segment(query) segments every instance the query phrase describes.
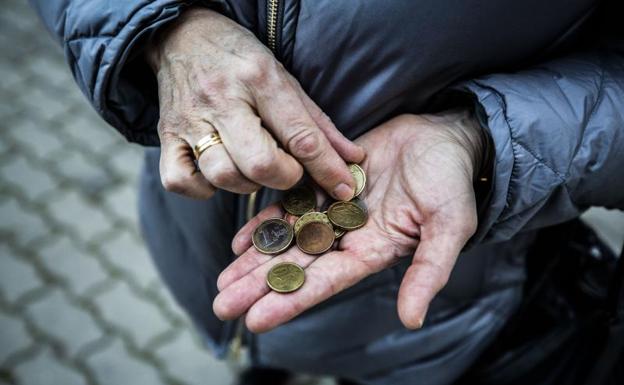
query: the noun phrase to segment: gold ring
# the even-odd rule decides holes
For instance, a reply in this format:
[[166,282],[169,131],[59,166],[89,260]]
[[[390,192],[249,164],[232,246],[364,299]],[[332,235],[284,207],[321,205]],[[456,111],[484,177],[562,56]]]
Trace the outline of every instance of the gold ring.
[[221,137],[218,133],[214,132],[201,138],[194,147],[194,154],[196,159],[198,160],[202,153],[212,146],[222,143]]

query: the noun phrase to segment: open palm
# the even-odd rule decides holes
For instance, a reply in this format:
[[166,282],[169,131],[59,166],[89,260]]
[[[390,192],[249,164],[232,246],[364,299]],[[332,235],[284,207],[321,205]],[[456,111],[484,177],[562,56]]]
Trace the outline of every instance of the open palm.
[[[363,228],[348,233],[341,239],[337,248],[319,257],[305,254],[295,247],[278,256],[270,256],[259,253],[251,245],[251,233],[258,223],[267,218],[284,215],[278,204],[267,207],[241,229],[233,241],[233,250],[239,256],[220,276],[218,282],[219,293],[213,304],[215,313],[222,319],[234,319],[246,313],[246,324],[251,331],[260,332],[270,330],[374,273],[393,265],[402,257],[413,255],[413,262],[406,272],[399,291],[398,310],[401,321],[409,328],[421,327],[429,304],[435,295],[446,283],[460,251],[475,230],[477,223],[474,191],[472,185],[474,160],[476,149],[471,131],[457,115],[443,116],[404,115],[391,120],[367,133],[356,141],[367,151],[367,157],[362,165],[369,181],[362,196],[369,209],[369,220]],[[306,282],[298,291],[285,295],[270,291],[265,282],[267,273],[272,266],[283,261],[295,262],[306,269]]]

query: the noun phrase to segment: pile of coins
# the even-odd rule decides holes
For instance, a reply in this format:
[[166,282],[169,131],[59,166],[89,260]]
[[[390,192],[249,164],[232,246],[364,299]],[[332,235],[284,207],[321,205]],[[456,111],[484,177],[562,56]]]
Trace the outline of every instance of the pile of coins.
[[[266,254],[278,254],[288,249],[294,240],[298,248],[305,253],[312,255],[319,255],[331,249],[335,241],[341,237],[348,231],[356,230],[366,224],[368,217],[368,212],[366,206],[362,200],[358,198],[366,186],[366,176],[363,169],[358,164],[350,164],[349,168],[356,183],[355,196],[351,201],[345,201],[329,202],[326,210],[321,209],[317,212],[317,204],[315,192],[309,187],[304,185],[296,187],[286,192],[282,200],[282,205],[287,213],[285,218],[271,218],[264,221],[257,226],[252,235],[252,241],[255,248],[259,251]],[[267,283],[273,291],[285,293],[295,291],[303,285],[305,278],[304,270],[296,264],[288,262],[276,264],[267,274]]]

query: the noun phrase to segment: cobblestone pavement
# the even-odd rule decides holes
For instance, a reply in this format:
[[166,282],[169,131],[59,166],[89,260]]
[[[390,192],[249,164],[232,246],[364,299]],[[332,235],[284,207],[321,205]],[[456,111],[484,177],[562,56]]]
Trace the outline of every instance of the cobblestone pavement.
[[[74,84],[61,53],[25,3],[17,0],[5,0],[0,11],[0,270],[0,384],[46,385],[53,384],[74,385],[167,384],[171,385],[228,384],[232,378],[224,363],[216,361],[202,348],[187,319],[164,289],[149,259],[137,229],[135,192],[142,151],[138,146],[130,145],[95,115]],[[620,216],[600,212],[590,215],[595,223],[606,223],[607,235],[614,246],[623,232],[624,222]]]
[[5,0],[0,11],[0,252],[0,384],[49,385],[94,385],[149,384],[192,385],[229,384],[232,378],[224,363],[216,361],[202,348],[187,319],[164,289],[151,263],[137,229],[135,190],[143,153],[140,147],[127,144],[123,138],[98,118],[75,85],[58,47],[40,24],[25,1]]

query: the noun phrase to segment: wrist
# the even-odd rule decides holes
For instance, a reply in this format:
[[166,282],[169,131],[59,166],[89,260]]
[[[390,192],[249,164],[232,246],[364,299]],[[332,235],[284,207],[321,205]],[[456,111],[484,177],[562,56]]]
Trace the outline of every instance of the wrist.
[[144,53],[144,57],[146,61],[156,74],[168,56],[178,53],[192,52],[192,39],[197,36],[205,36],[206,31],[202,31],[210,22],[208,19],[220,14],[212,10],[200,7],[191,7],[184,10],[178,18],[158,32],[146,45]]
[[427,115],[426,119],[437,125],[441,125],[446,128],[445,131],[450,138],[461,147],[469,177],[474,181],[478,180],[485,163],[485,150],[487,143],[483,130],[472,110],[462,109],[449,110],[439,114]]

